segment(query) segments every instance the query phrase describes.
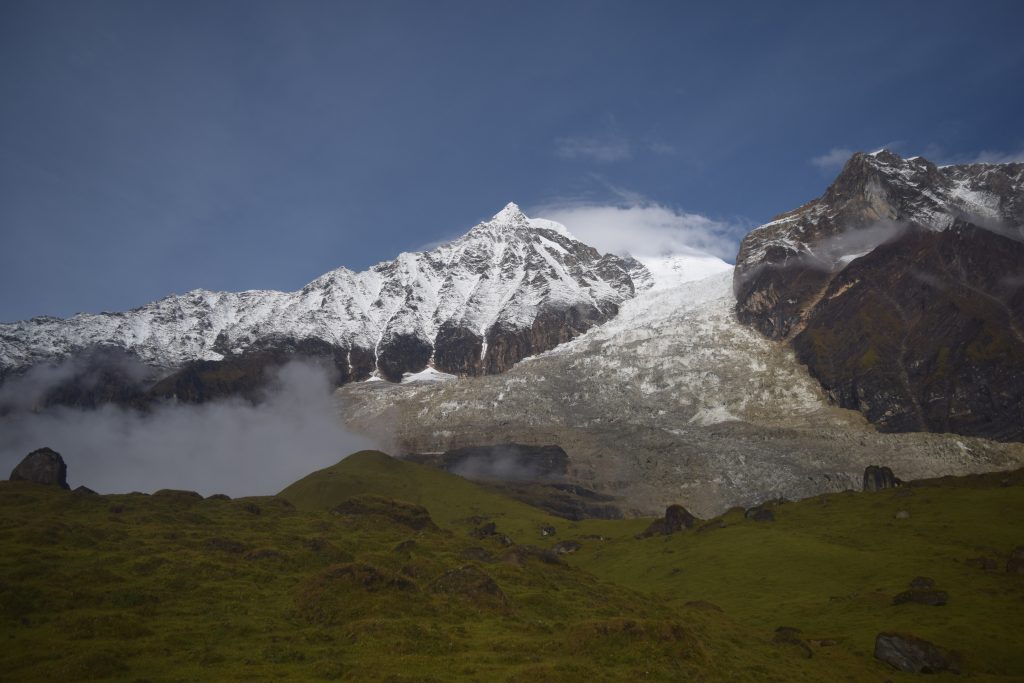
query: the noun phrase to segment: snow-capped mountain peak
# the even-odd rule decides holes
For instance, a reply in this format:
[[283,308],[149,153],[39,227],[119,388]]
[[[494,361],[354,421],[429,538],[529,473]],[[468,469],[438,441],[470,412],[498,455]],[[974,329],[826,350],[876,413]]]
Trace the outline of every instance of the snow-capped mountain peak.
[[40,362],[58,360],[97,345],[119,347],[153,367],[170,372],[195,359],[216,361],[253,351],[312,340],[332,347],[346,378],[361,379],[376,373],[391,380],[430,367],[452,375],[502,372],[520,359],[552,347],[613,316],[622,302],[634,296],[636,266],[614,255],[605,255],[572,237],[564,227],[552,221],[530,218],[513,202],[454,241],[423,252],[405,253],[358,273],[342,266],[317,278],[297,292],[253,291],[235,293],[198,290],[165,298],[125,313],[82,314],[66,320],[45,318],[0,325],[0,376]]
[[504,208],[493,216],[488,223],[525,223],[528,219],[517,204],[513,202],[509,202]]

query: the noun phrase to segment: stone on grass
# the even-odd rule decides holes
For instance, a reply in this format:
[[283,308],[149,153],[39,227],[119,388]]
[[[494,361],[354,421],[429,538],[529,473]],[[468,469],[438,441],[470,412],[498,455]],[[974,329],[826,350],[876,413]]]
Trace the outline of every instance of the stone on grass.
[[66,490],[70,489],[66,479],[67,473],[67,467],[60,454],[45,446],[30,453],[14,468],[9,478],[12,481],[26,481],[44,485],[57,486]]
[[681,505],[671,505],[666,508],[664,517],[655,520],[640,534],[635,538],[642,539],[657,535],[668,535],[692,528],[697,520],[692,514]]
[[874,652],[876,658],[902,671],[910,673],[938,673],[944,671],[960,673],[960,662],[957,654],[911,634],[903,633],[883,632],[876,636]]

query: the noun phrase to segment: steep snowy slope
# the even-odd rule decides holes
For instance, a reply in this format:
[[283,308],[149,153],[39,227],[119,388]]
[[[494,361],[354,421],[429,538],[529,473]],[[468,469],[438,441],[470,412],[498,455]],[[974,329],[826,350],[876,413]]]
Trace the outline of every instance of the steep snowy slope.
[[168,372],[196,360],[214,361],[311,340],[333,347],[347,379],[362,379],[376,373],[392,381],[430,366],[447,373],[474,374],[505,371],[521,358],[550,348],[615,315],[620,304],[635,294],[631,263],[612,255],[604,255],[576,240],[557,222],[527,218],[515,204],[510,204],[492,218],[452,242],[423,253],[406,253],[358,274],[343,267],[325,274],[296,292],[256,291],[232,293],[197,290],[169,297],[125,313],[80,314],[66,320],[44,317],[0,326],[0,377],[39,362],[58,360],[96,346],[114,346],[137,356],[145,364]]

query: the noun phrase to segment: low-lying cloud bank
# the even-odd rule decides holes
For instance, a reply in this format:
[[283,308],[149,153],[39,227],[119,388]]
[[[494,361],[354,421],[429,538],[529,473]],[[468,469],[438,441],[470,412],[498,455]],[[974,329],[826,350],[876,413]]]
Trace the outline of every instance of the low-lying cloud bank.
[[342,426],[328,375],[316,365],[295,361],[277,370],[264,401],[255,406],[237,399],[203,404],[163,404],[147,414],[110,405],[94,410],[56,408],[38,413],[19,411],[0,417],[0,476],[6,476],[27,453],[45,445],[61,453],[68,465],[68,480],[73,487],[83,484],[102,493],[137,491],[150,492],[162,488],[190,489],[205,495],[221,492],[232,496],[272,494],[312,471],[330,465],[357,450],[375,447],[369,439],[347,432]]

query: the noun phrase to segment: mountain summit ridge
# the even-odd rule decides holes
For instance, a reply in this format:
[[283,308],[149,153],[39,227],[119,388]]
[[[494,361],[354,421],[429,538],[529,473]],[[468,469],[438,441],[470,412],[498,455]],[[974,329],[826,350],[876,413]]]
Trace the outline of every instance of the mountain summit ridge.
[[0,378],[40,363],[54,363],[97,346],[117,347],[165,374],[194,361],[218,362],[258,350],[313,340],[332,346],[343,380],[365,379],[373,374],[393,381],[430,365],[443,372],[472,375],[503,371],[525,356],[550,348],[613,316],[621,303],[637,292],[631,273],[637,271],[637,264],[614,255],[605,255],[577,240],[556,222],[528,218],[515,203],[511,203],[455,240],[423,252],[406,252],[359,273],[343,267],[327,272],[293,293],[265,290],[218,292],[199,289],[167,297],[126,312],[79,314],[66,319],[43,317],[0,325]]

